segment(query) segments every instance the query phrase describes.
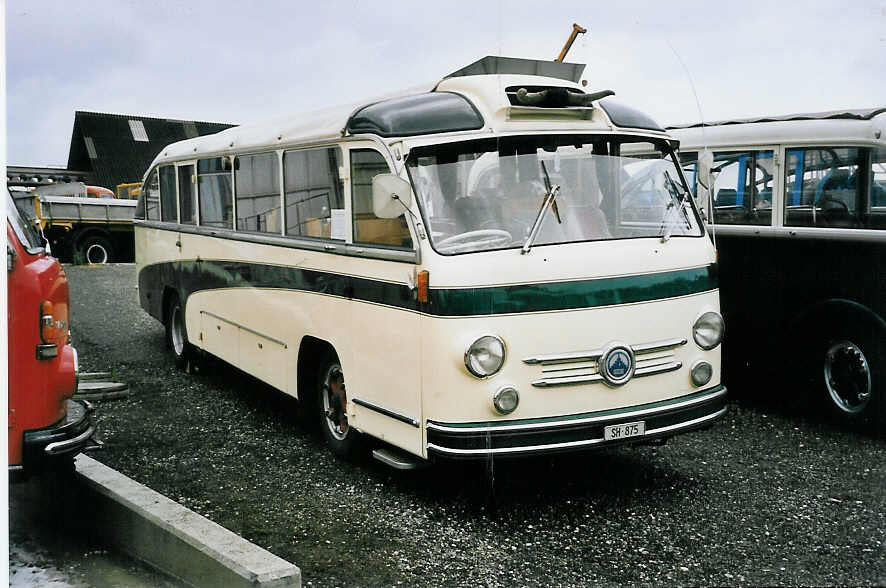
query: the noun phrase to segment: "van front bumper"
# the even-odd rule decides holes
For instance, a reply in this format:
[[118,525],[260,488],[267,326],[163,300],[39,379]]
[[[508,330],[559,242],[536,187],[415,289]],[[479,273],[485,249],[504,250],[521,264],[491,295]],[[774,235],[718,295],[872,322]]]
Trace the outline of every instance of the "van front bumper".
[[101,447],[101,443],[95,439],[96,429],[92,419],[93,406],[87,402],[79,400],[66,400],[66,415],[62,420],[49,427],[26,431],[23,435],[23,466],[25,471],[38,471],[51,460],[60,456],[71,456],[81,452]]
[[[709,389],[668,400],[625,408],[558,417],[478,423],[446,423],[427,421],[426,425],[428,453],[450,458],[469,459],[485,458],[491,456],[501,457],[566,452],[611,445],[659,442],[680,433],[707,427],[725,415],[727,392],[725,386],[719,385]],[[605,440],[604,431],[607,426],[638,422],[645,423],[645,434],[616,440]]]

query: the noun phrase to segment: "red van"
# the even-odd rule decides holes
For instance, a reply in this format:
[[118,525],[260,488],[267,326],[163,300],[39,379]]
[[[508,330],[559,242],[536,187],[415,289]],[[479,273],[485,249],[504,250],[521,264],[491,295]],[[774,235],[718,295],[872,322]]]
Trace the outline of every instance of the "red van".
[[95,428],[91,416],[92,408],[88,403],[71,399],[77,387],[79,365],[76,349],[70,344],[68,282],[62,265],[44,250],[41,237],[17,209],[8,191],[6,200],[7,218],[8,416],[8,465],[11,473],[36,473],[52,465],[66,465],[79,452],[100,445],[94,440]]

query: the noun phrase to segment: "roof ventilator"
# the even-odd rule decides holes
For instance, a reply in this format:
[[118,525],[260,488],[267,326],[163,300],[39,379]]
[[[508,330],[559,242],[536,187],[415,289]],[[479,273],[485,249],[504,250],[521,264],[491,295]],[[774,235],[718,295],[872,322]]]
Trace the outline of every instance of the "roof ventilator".
[[508,111],[508,118],[512,120],[517,119],[549,118],[553,115],[559,117],[585,119],[590,119],[593,109],[593,102],[608,96],[614,95],[613,90],[603,90],[587,94],[580,91],[563,87],[510,87],[505,90],[511,106]]

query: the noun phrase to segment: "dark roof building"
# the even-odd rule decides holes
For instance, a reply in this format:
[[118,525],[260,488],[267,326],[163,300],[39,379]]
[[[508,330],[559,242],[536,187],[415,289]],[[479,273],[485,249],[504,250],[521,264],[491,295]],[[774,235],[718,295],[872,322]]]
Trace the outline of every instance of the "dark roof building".
[[203,135],[213,134],[236,125],[220,123],[153,118],[135,115],[125,115],[76,111],[69,152],[67,169],[92,172],[95,184],[114,190],[119,183],[140,182],[148,166],[159,152],[170,143]]

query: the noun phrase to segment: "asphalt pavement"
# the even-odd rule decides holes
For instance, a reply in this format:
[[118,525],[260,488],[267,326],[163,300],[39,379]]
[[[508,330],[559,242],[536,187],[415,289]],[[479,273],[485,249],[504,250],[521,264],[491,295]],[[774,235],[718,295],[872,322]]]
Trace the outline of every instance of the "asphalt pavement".
[[709,430],[681,436],[662,447],[622,448],[551,458],[473,464],[443,463],[418,472],[395,472],[368,458],[346,463],[329,454],[318,435],[297,418],[294,401],[221,362],[205,361],[197,374],[177,370],[164,347],[163,327],[139,308],[134,265],[66,268],[71,283],[73,335],[85,371],[111,371],[113,379],[130,384],[130,397],[98,404],[97,413],[106,450],[92,456],[301,567],[305,586],[407,586],[768,585],[886,585],[886,441],[838,428],[812,414],[792,414],[781,400],[786,391],[773,388],[763,403],[742,401],[742,390],[733,390],[727,417]]

